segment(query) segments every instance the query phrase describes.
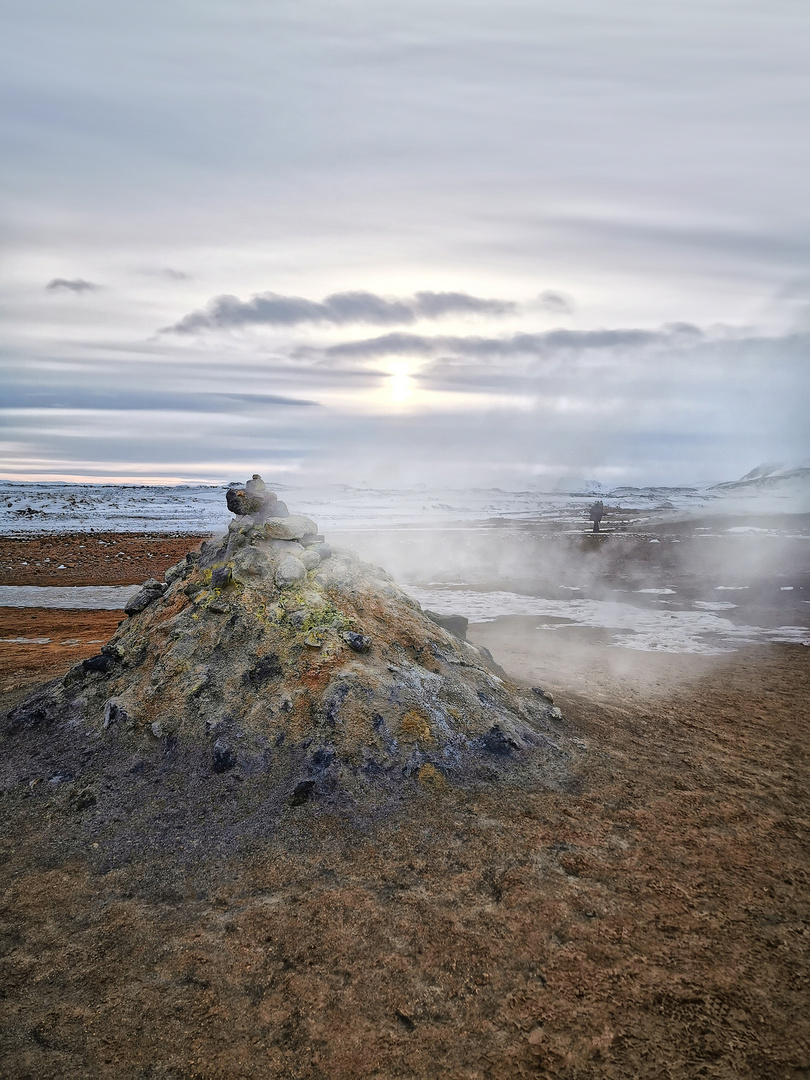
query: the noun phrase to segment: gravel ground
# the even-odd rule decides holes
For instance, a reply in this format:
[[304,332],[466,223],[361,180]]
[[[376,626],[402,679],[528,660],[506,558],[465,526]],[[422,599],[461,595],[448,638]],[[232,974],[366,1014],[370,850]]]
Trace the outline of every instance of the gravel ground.
[[55,586],[121,585],[137,584],[151,577],[162,579],[164,571],[180,559],[191,549],[199,546],[202,537],[153,536],[142,534],[110,533],[83,533],[48,536],[0,537],[0,583],[8,585]]
[[[810,1076],[810,866],[810,665],[803,645],[755,646],[721,658],[624,653],[583,627],[545,634],[519,618],[471,626],[469,638],[488,647],[511,675],[549,689],[588,749],[567,791],[550,792],[518,778],[466,787],[418,785],[397,810],[363,829],[312,804],[287,808],[276,832],[226,849],[216,841],[233,824],[259,812],[249,778],[211,774],[210,847],[189,860],[181,835],[185,779],[170,756],[132,767],[120,805],[140,798],[161,830],[148,857],[110,859],[129,822],[99,815],[95,794],[106,784],[104,761],[91,762],[80,783],[38,776],[0,795],[0,1075],[9,1077],[292,1078],[307,1080],[407,1077],[712,1078],[802,1080]],[[120,613],[3,610],[0,637],[51,638],[50,644],[1,644],[0,692],[6,708],[32,685],[97,652]],[[107,559],[91,584],[129,583],[150,575],[110,578]]]

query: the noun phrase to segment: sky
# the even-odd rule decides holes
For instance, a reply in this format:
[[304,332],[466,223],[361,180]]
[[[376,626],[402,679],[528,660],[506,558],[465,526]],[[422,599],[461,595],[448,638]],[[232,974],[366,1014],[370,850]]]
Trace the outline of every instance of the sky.
[[810,457],[810,199],[810,10],[804,0],[673,0],[669,4],[592,0],[172,0],[72,0],[4,0],[0,22],[0,478],[131,482],[226,481],[259,472],[272,481],[548,488],[581,477],[611,484],[675,484],[734,479],[764,461],[800,462]]

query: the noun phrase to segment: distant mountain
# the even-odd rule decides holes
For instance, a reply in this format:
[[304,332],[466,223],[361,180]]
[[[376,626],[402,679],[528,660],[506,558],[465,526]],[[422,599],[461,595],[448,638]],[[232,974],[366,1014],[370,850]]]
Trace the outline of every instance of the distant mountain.
[[810,513],[810,462],[804,461],[797,463],[764,463],[753,469],[739,480],[715,484],[707,490],[725,497],[734,496],[758,499],[758,508],[799,513]]
[[557,494],[579,496],[603,495],[609,493],[610,488],[602,482],[580,476],[561,479],[553,488],[553,492]]
[[773,475],[782,472],[786,467],[784,463],[768,463],[757,466],[740,479],[743,481],[751,480]]
[[713,486],[710,490],[740,490],[749,489],[770,490],[785,485],[793,486],[793,482],[810,483],[810,462],[804,461],[796,464],[780,463],[765,463],[757,466],[738,480],[719,483]]

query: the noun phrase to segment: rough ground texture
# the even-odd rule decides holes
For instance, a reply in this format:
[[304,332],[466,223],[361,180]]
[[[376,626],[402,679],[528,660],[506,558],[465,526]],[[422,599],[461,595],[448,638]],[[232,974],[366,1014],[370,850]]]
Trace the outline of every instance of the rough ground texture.
[[0,699],[4,704],[0,709],[8,709],[44,680],[61,674],[76,660],[93,656],[115,631],[122,615],[121,611],[76,611],[52,609],[20,609],[0,607]]
[[56,586],[126,585],[138,583],[150,577],[162,578],[165,570],[183,557],[190,548],[200,543],[196,538],[119,533],[83,533],[51,536],[0,537],[0,582],[5,585]]
[[[567,780],[549,788],[543,751],[481,756],[493,771],[458,782],[412,775],[383,815],[359,817],[327,798],[283,799],[268,809],[269,787],[241,764],[216,772],[212,740],[103,727],[103,715],[87,728],[49,724],[15,737],[26,770],[0,795],[0,1075],[9,1077],[258,1078],[512,1078],[694,1078],[805,1080],[810,1074],[809,710],[810,668],[802,646],[753,647],[717,663],[635,655],[636,673],[649,663],[646,681],[630,681],[603,660],[617,653],[598,646],[565,669],[536,651],[525,623],[471,627],[470,637],[491,647],[509,672],[553,690],[566,718]],[[4,612],[9,635],[52,637],[54,646],[13,646],[50,651],[40,677],[62,676],[76,656],[92,657],[105,613]],[[182,752],[186,737],[201,757],[192,769]],[[53,771],[69,758],[80,762],[75,776]],[[101,687],[108,676],[91,672],[88,685]],[[58,646],[61,632],[82,644]],[[575,753],[577,731],[590,749]],[[559,650],[559,634],[541,639]],[[19,704],[19,684],[6,700]]]
[[209,843],[188,856],[182,808],[186,780],[170,756],[133,760],[129,791],[153,811],[154,847],[131,858],[115,838],[127,835],[129,812],[109,810],[107,762],[96,759],[80,782],[34,783],[0,798],[2,876],[1,1075],[12,1077],[534,1077],[806,1078],[810,1033],[808,1017],[808,671],[801,647],[771,645],[731,660],[721,682],[712,678],[649,704],[616,693],[609,708],[580,697],[563,699],[567,715],[586,730],[593,749],[578,769],[579,792],[532,791],[507,779],[464,788],[418,785],[398,811],[361,830],[316,802],[285,807],[274,833],[240,840],[234,828],[250,818],[244,788],[234,771],[210,777]]

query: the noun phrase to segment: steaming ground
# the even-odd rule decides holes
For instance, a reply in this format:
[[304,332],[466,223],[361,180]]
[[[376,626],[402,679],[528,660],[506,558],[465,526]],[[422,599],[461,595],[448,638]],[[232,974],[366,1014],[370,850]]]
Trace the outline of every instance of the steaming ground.
[[[808,865],[810,772],[807,651],[805,645],[772,643],[787,626],[806,636],[808,624],[808,520],[795,515],[749,517],[611,513],[604,536],[589,536],[581,507],[555,517],[458,521],[442,529],[428,515],[372,531],[368,517],[325,530],[330,541],[349,546],[393,572],[427,606],[468,615],[470,640],[488,647],[513,678],[548,690],[588,749],[567,790],[536,792],[509,780],[462,790],[424,785],[397,812],[364,832],[313,804],[288,807],[273,834],[222,848],[221,832],[240,833],[250,780],[234,770],[208,776],[211,842],[185,857],[184,784],[170,750],[132,755],[125,774],[153,823],[149,856],[111,864],[106,843],[128,820],[104,815],[114,782],[105,758],[89,755],[80,778],[33,763],[28,782],[0,794],[0,1068],[8,1076],[336,1080],[545,1077],[560,1080],[647,1078],[745,1080],[805,1076],[810,1044],[806,991],[810,978]],[[115,533],[65,517],[60,528],[0,538],[3,603],[54,601],[81,605],[161,574],[202,537],[145,531],[108,516]],[[91,655],[116,631],[121,610],[0,606],[0,709]]]
[[701,520],[648,523],[644,529],[614,523],[612,531],[597,535],[552,533],[526,523],[517,528],[506,525],[467,533],[427,531],[344,535],[366,558],[386,563],[422,605],[443,614],[461,614],[477,624],[512,616],[532,616],[535,622],[526,624],[527,634],[559,634],[573,648],[583,627],[608,631],[607,644],[612,648],[712,655],[767,641],[810,644],[810,544],[805,517],[753,532],[727,525],[723,532]]
[[[395,528],[370,527],[374,505],[358,498],[341,519],[344,528],[326,528],[328,539],[387,569],[426,609],[468,618],[470,641],[487,646],[514,677],[553,687],[556,694],[575,687],[590,694],[598,683],[608,696],[619,687],[646,695],[702,678],[726,659],[757,645],[788,643],[804,649],[810,640],[810,516],[797,514],[729,514],[683,513],[664,508],[642,514],[610,504],[603,534],[589,533],[584,500],[566,506],[554,517],[547,505],[544,516],[483,518],[441,526],[412,506]],[[32,529],[0,539],[0,692],[17,697],[51,670],[55,674],[110,635],[126,601],[146,578],[159,577],[202,537],[122,531],[129,518],[113,518],[117,532],[66,530],[77,519],[66,516],[54,534]],[[97,626],[83,618],[96,613]]]
[[506,592],[478,593],[467,590],[411,589],[411,594],[424,605],[443,614],[464,612],[471,621],[478,623],[492,621],[504,616],[527,614],[543,619],[538,623],[532,618],[533,630],[546,632],[565,631],[579,627],[611,630],[610,647],[640,650],[711,655],[733,651],[739,645],[769,641],[810,645],[810,631],[800,626],[782,626],[771,629],[747,625],[736,626],[731,620],[703,611],[658,611],[641,609],[630,603],[587,600],[563,601],[547,600]]

